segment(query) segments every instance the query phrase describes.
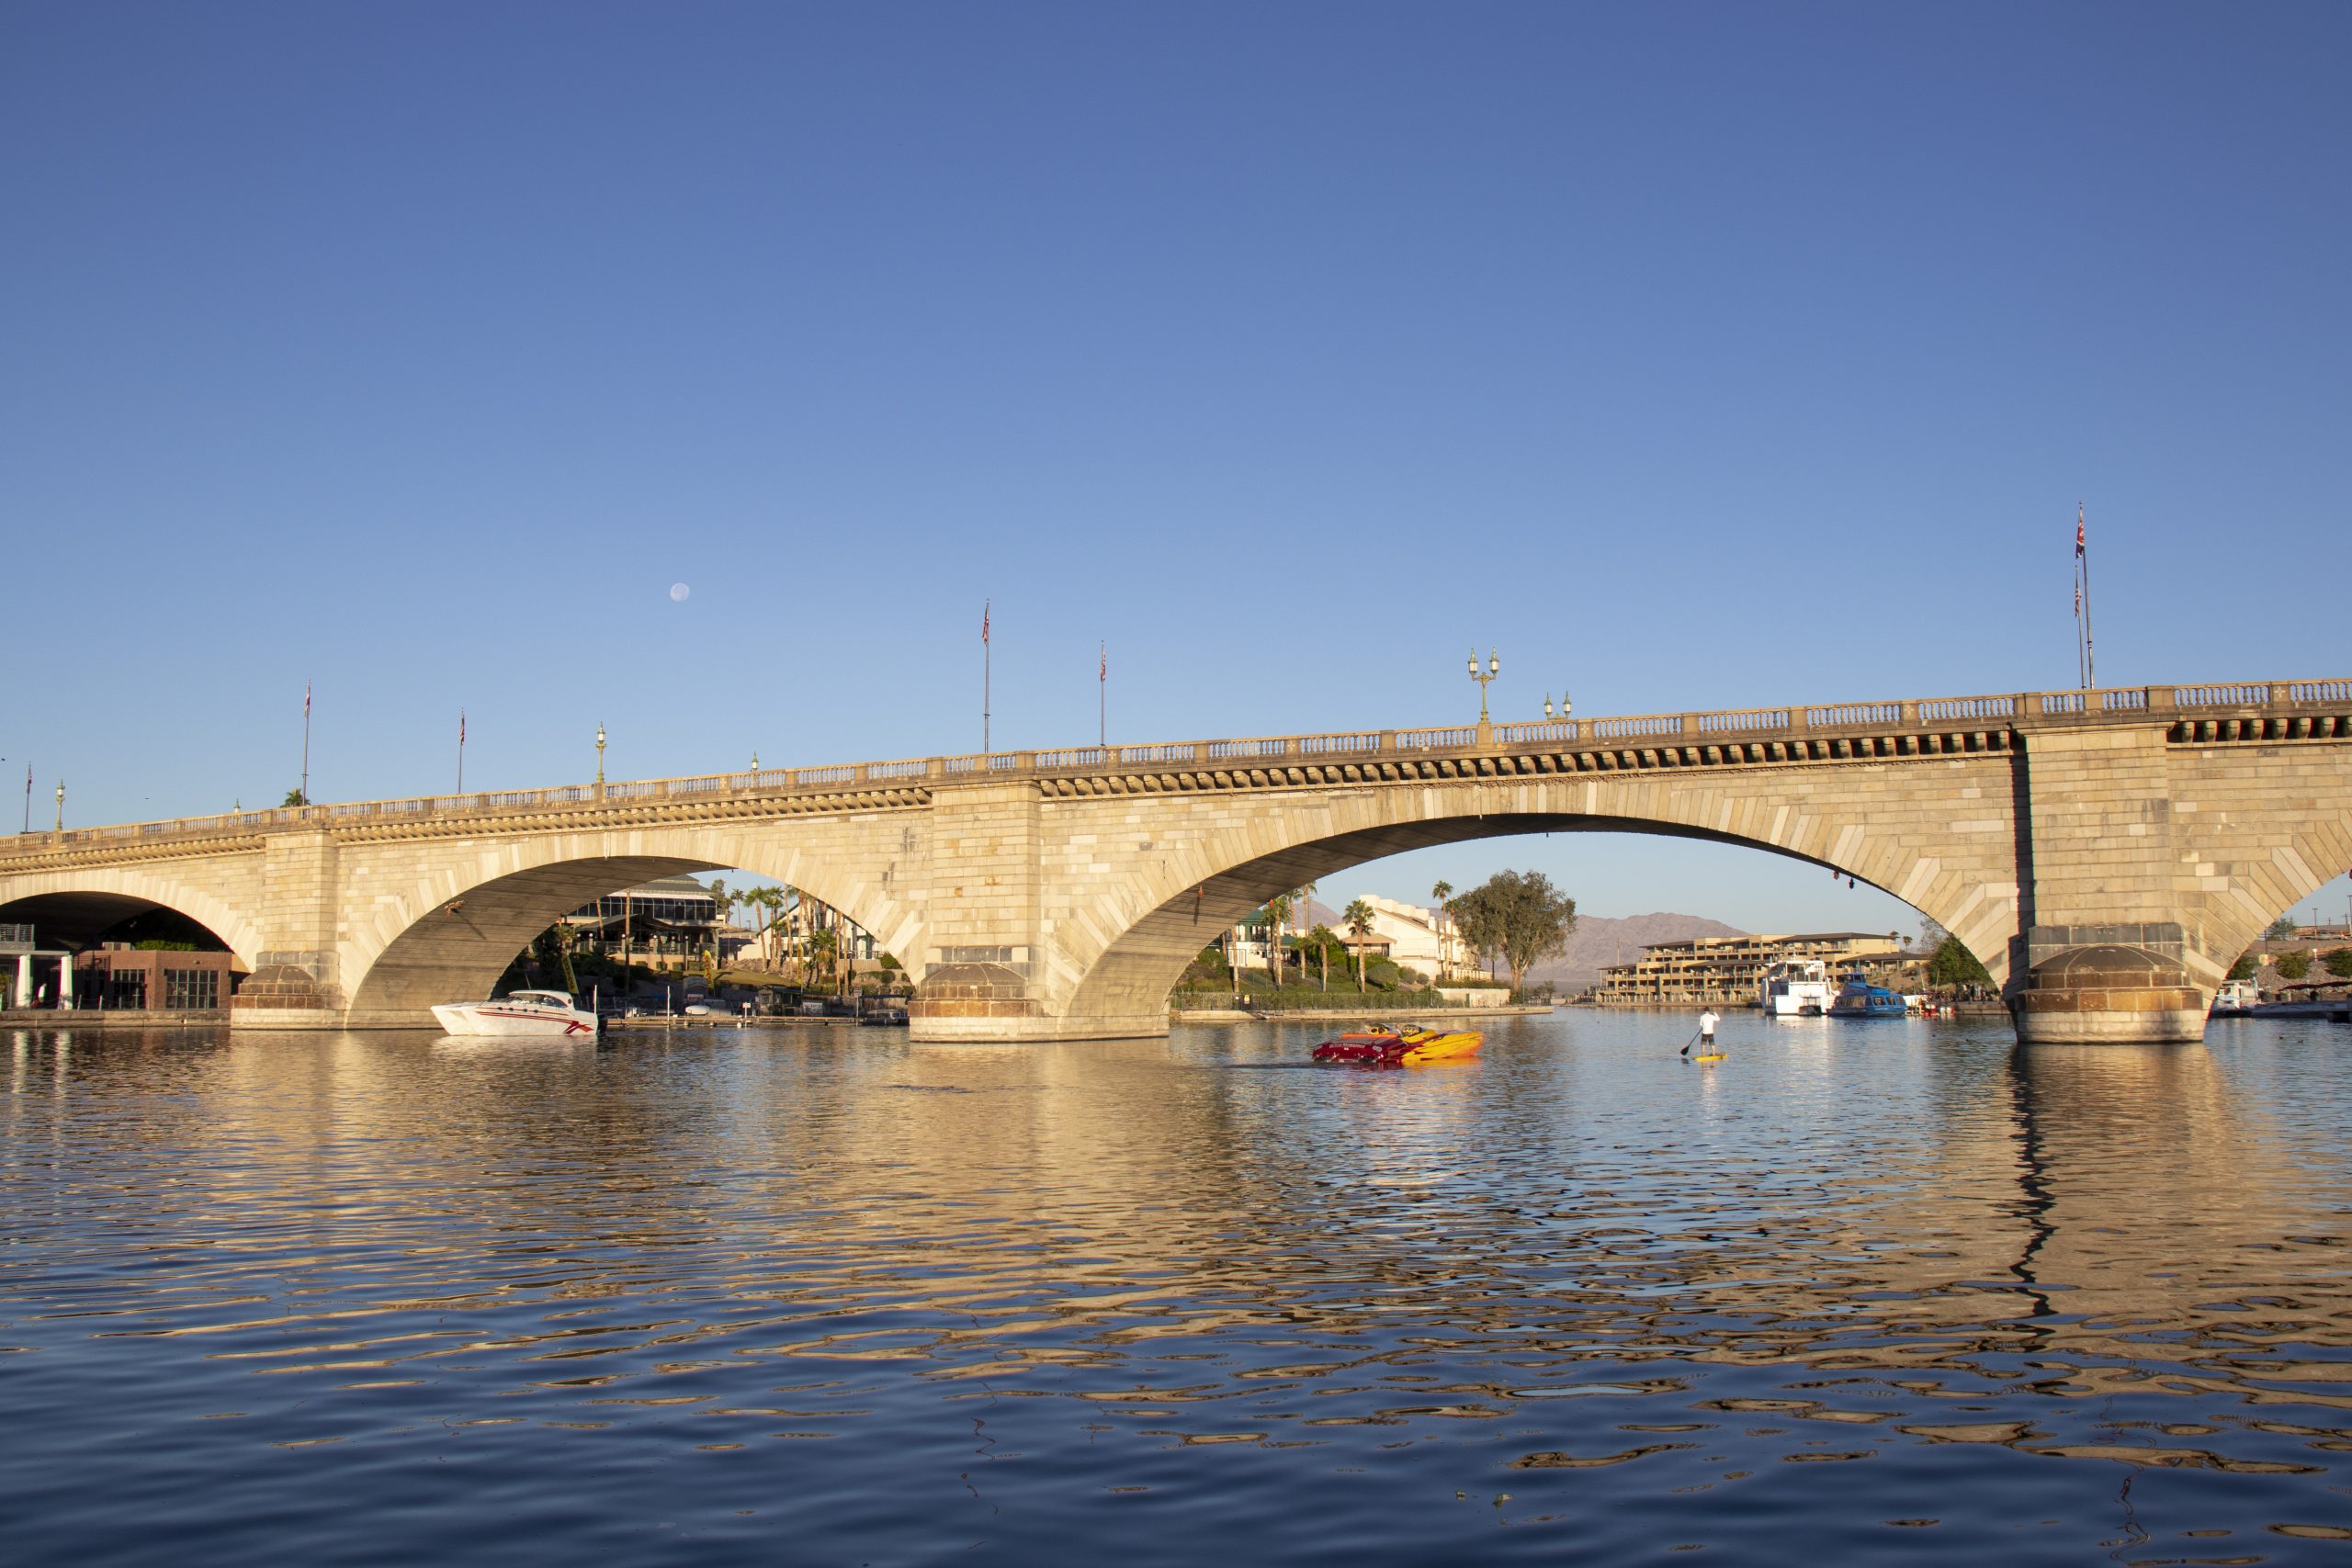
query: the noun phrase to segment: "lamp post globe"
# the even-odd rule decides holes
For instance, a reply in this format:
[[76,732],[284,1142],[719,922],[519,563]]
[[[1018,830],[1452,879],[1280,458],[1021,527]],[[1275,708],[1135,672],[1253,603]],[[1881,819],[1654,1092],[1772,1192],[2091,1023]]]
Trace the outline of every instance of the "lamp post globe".
[[604,783],[604,754],[606,743],[606,733],[600,720],[597,728],[595,738],[597,759],[595,783],[601,786]]
[[56,812],[55,827],[58,831],[62,829],[62,807],[66,794],[65,787],[61,780],[57,784],[55,790]]
[[1481,708],[1479,722],[1482,735],[1490,724],[1487,688],[1499,672],[1499,659],[1491,648],[1487,668],[1482,672],[1474,648],[1470,652],[1467,667],[1469,677],[1479,684],[1481,694]]

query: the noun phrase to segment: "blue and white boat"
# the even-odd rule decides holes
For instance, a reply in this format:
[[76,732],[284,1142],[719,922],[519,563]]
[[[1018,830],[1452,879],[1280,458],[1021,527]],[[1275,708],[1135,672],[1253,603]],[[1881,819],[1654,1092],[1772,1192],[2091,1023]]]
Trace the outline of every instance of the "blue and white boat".
[[1849,1019],[1871,1018],[1903,1018],[1907,1010],[1903,995],[1887,987],[1870,984],[1859,972],[1849,976],[1843,987],[1828,1007],[1829,1017]]

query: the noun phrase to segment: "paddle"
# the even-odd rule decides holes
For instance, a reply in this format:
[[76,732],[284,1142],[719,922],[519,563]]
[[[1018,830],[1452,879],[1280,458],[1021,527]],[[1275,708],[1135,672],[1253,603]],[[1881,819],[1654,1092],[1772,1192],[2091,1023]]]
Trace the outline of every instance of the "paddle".
[[1677,1054],[1684,1056],[1688,1055],[1692,1045],[1698,1043],[1700,1035],[1694,1032],[1693,1038]]

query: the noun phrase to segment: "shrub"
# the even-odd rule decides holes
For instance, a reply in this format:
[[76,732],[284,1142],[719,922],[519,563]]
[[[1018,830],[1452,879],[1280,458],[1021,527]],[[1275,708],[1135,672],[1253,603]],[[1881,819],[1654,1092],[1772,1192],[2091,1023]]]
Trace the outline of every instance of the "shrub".
[[2337,978],[2352,978],[2352,948],[2338,948],[2324,954],[2322,962],[2328,974]]
[[1402,974],[1398,965],[1388,959],[1371,960],[1366,968],[1366,979],[1369,986],[1385,990],[1395,989],[1399,984]]
[[2240,955],[2229,971],[2225,978],[2230,981],[2240,981],[2251,978],[2255,976],[2257,966],[2256,955],[2250,951]]
[[2303,979],[2309,973],[2311,959],[2310,953],[2302,950],[2291,950],[2276,955],[2273,964],[2278,975],[2286,980],[2296,981]]

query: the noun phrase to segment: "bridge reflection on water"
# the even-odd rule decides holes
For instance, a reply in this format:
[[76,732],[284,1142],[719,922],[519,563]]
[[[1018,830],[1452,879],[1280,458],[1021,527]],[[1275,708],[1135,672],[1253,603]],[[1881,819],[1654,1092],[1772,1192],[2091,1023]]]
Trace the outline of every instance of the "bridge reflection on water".
[[[483,1515],[429,1473],[458,1435],[550,1558],[646,1509],[725,1541],[741,1506],[823,1555],[1117,1548],[1124,1489],[1222,1500],[1172,1526],[1176,1544],[1252,1540],[1266,1552],[1332,1546],[1439,1549],[1464,1520],[1426,1500],[1460,1491],[1522,1524],[1573,1522],[1579,1549],[1634,1555],[1681,1540],[1731,1545],[1759,1501],[1858,1551],[1897,1517],[1940,1520],[1908,1549],[1957,1562],[2025,1546],[2077,1556],[2130,1518],[2143,1539],[2219,1529],[2248,1550],[2338,1525],[2352,1291],[2342,1267],[2343,1031],[2247,1021],[2209,1048],[2033,1049],[1971,1024],[1733,1025],[1729,1063],[1698,1069],[1673,1056],[1675,1020],[1566,1014],[1498,1023],[1482,1061],[1402,1075],[1302,1068],[1306,1032],[1180,1031],[1173,1041],[970,1052],[855,1032],[774,1029],[556,1048],[377,1037],[14,1035],[4,1201],[14,1230],[0,1300],[22,1411],[73,1455],[145,1434],[117,1480],[205,1510],[211,1547],[255,1545],[264,1517],[288,1518],[299,1556],[347,1547],[374,1508],[401,1551],[435,1550]],[[98,1483],[21,1445],[0,1466],[0,1494],[43,1487],[46,1556],[106,1545],[107,1511],[67,1512]],[[794,1483],[755,1486],[716,1457],[783,1446]],[[304,1514],[296,1491],[343,1491],[341,1511]],[[2005,1487],[2034,1501],[2013,1518],[1986,1506]]]

